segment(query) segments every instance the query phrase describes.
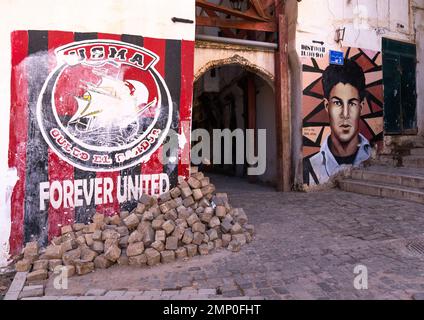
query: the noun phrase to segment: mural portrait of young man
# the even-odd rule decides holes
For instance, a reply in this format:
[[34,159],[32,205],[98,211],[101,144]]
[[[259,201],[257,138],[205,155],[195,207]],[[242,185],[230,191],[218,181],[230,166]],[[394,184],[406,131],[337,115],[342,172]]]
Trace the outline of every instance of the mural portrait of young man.
[[304,183],[311,185],[325,184],[332,177],[347,167],[358,167],[371,157],[372,148],[382,140],[383,132],[383,95],[381,57],[380,53],[347,47],[344,51],[344,59],[343,64],[329,64],[328,56],[321,59],[308,59],[304,62],[303,69],[304,88],[303,95],[303,109],[304,119],[303,123]]

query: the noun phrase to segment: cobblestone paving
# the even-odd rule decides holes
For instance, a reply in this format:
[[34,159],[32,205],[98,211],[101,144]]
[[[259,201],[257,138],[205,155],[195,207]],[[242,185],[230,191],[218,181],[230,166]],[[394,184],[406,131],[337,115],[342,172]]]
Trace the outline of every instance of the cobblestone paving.
[[[153,268],[114,267],[84,276],[70,278],[68,290],[57,291],[53,287],[53,276],[49,281],[45,290],[46,297],[61,296],[56,299],[105,299],[108,292],[118,292],[116,297],[110,294],[111,299],[123,299],[132,292],[131,299],[206,299],[222,298],[267,299],[411,299],[415,293],[424,292],[424,257],[406,250],[408,242],[415,240],[424,240],[424,206],[419,204],[354,194],[333,190],[316,193],[276,193],[271,188],[249,184],[241,179],[218,176],[210,176],[219,191],[228,193],[233,206],[243,207],[256,228],[256,235],[253,242],[243,247],[239,254],[222,250],[205,257],[198,257]],[[362,264],[368,268],[368,290],[356,290],[353,285],[355,276],[354,267]],[[103,290],[105,295],[96,298],[85,296],[92,289]],[[198,289],[215,290],[216,294],[199,293]],[[152,290],[160,290],[160,295],[152,295]]]

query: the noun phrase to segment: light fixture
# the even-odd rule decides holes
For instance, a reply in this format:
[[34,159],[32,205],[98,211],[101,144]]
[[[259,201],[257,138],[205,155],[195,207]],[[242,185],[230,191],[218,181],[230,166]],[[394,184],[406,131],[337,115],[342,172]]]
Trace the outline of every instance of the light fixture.
[[231,7],[235,10],[241,11],[242,9],[242,5],[244,1],[245,0],[230,0]]
[[335,40],[338,44],[339,43],[344,40],[346,28],[344,27],[345,28],[340,28],[336,30],[335,35]]

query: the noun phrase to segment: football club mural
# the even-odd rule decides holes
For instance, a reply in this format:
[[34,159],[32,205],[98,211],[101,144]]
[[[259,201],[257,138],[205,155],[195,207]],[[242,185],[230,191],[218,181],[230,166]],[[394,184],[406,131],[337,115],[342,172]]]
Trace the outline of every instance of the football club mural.
[[343,53],[343,59],[337,62],[330,63],[330,58],[328,54],[323,58],[303,58],[303,133],[304,183],[310,185],[316,185],[328,182],[331,177],[347,167],[359,166],[371,157],[371,152],[373,148],[378,150],[381,146],[383,135],[383,94],[382,71],[382,53],[354,48],[344,48]]
[[111,215],[124,210],[133,210],[141,194],[159,195],[176,185],[179,176],[188,177],[190,164],[182,161],[181,155],[190,148],[189,143],[184,144],[177,150],[167,150],[179,160],[168,163],[161,161],[165,153],[164,144],[175,134],[179,140],[189,141],[192,92],[194,45],[192,41],[145,38],[141,36],[49,31],[14,31],[11,36],[12,48],[11,119],[9,165],[18,169],[19,181],[13,193],[11,251],[34,238],[45,243],[59,232],[61,226],[75,222],[86,223],[96,211]]

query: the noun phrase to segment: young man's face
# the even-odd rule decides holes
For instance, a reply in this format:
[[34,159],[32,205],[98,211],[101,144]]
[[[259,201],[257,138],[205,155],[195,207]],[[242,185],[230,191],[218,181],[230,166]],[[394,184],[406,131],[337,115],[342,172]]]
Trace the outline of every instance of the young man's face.
[[326,109],[329,115],[332,134],[334,137],[342,143],[348,143],[358,135],[359,131],[359,122],[363,104],[360,98],[359,91],[350,84],[339,83],[331,89],[329,99],[324,100]]

